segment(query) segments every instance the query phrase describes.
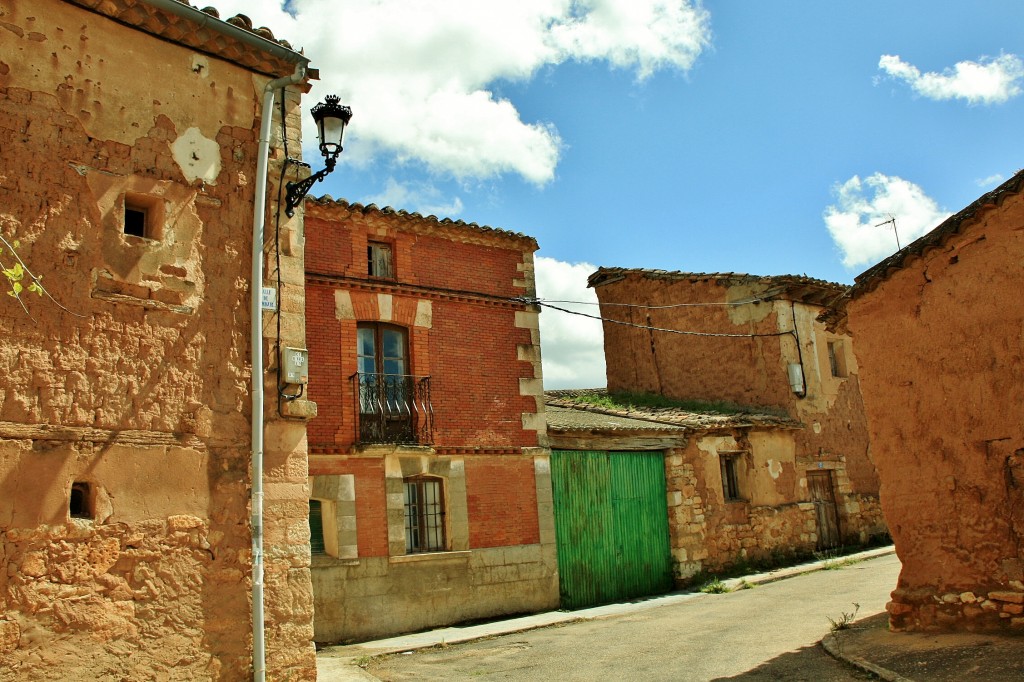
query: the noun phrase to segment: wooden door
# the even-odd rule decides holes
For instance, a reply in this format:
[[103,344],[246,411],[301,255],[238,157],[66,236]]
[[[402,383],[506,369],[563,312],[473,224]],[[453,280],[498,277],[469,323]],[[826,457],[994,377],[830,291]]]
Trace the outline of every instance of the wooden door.
[[838,547],[840,543],[840,538],[838,514],[833,485],[832,472],[828,470],[807,472],[807,479],[811,500],[815,505],[818,533],[818,542],[817,549],[822,550]]

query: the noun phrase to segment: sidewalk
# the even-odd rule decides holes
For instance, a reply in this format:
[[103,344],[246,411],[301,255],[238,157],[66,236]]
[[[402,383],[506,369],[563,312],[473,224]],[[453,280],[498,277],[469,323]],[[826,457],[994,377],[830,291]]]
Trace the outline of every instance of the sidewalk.
[[[357,665],[366,658],[385,654],[406,652],[443,644],[452,644],[540,628],[560,623],[609,617],[681,602],[701,597],[699,591],[669,594],[633,602],[607,605],[573,611],[555,611],[462,627],[451,627],[356,644],[327,647],[317,652],[317,669],[319,682],[347,682],[351,680],[373,682],[377,679]],[[863,560],[890,554],[895,550],[889,546],[828,560],[812,562],[753,575],[723,581],[728,588],[737,587],[743,581],[753,584],[764,584],[819,570],[830,562]]]
[[987,633],[897,633],[888,631],[888,615],[883,613],[856,622],[848,629],[840,630],[826,636],[821,643],[831,655],[891,682],[925,681],[956,682],[967,680],[974,682],[1002,682],[1012,680],[1024,680],[1024,636]]

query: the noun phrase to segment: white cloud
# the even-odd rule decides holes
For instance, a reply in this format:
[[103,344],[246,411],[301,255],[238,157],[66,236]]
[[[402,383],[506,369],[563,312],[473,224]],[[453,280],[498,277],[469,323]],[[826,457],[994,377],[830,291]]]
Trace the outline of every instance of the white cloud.
[[993,174],[993,175],[983,178],[975,180],[976,185],[980,187],[993,187],[1003,182],[1005,178],[1002,174]]
[[905,246],[935,227],[950,214],[941,210],[933,199],[927,196],[919,186],[902,178],[876,173],[863,180],[857,175],[833,188],[837,203],[826,207],[824,221],[833,239],[843,254],[843,264],[849,268],[874,263],[898,250],[892,225],[878,225],[895,216],[900,245]]
[[941,73],[931,72],[921,73],[919,69],[903,60],[897,55],[884,55],[880,58],[879,67],[893,78],[906,82],[918,94],[933,100],[963,99],[972,104],[996,104],[1005,102],[1021,93],[1022,89],[1020,83],[1024,78],[1024,62],[1014,54],[1005,54],[993,59],[984,57],[976,61],[960,61],[951,69],[946,69]]
[[[552,123],[524,121],[512,103],[495,95],[491,88],[497,80],[527,81],[542,68],[573,60],[603,60],[616,67],[634,69],[640,81],[660,69],[689,69],[710,40],[709,14],[692,0],[519,0],[515,2],[486,2],[461,0],[292,0],[287,14],[279,0],[223,0],[217,3],[224,17],[240,12],[252,18],[256,26],[264,24],[310,56],[323,78],[306,99],[312,103],[333,91],[354,109],[345,156],[347,162],[368,163],[380,157],[422,164],[432,171],[466,179],[513,173],[541,186],[554,178],[562,143]],[[303,138],[311,145],[315,135],[307,120]]]
[[[596,388],[606,386],[605,360],[603,346],[603,329],[600,321],[543,307],[540,317],[540,329],[545,388]],[[571,263],[540,256],[534,261],[538,296],[546,300],[591,302],[597,304],[596,292],[586,287],[587,277],[597,269],[589,263]],[[587,305],[556,303],[558,307],[599,316],[597,305]]]
[[463,211],[463,203],[459,197],[454,197],[446,204],[442,203],[441,192],[432,185],[424,183],[400,183],[393,178],[389,177],[384,190],[380,193],[362,199],[360,203],[369,204],[374,204],[380,207],[393,207],[403,210],[441,217],[455,218]]

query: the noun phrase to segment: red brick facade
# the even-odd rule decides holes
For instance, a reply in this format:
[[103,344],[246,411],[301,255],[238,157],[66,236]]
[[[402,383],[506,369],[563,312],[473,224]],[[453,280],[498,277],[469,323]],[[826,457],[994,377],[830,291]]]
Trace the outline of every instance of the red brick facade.
[[[339,528],[337,555],[313,559],[317,641],[351,640],[499,614],[533,603],[540,609],[557,604],[552,530],[548,533],[541,512],[550,496],[536,307],[518,299],[534,295],[533,262],[536,241],[520,234],[397,211],[324,200],[306,202],[306,311],[310,377],[307,395],[319,408],[308,429],[313,497],[325,501]],[[429,386],[430,419],[417,417],[416,438],[380,443],[360,428],[358,333],[361,325],[399,331],[405,339],[404,372],[418,386]],[[445,550],[409,556],[407,536],[406,482],[415,477],[440,480],[444,498]],[[368,574],[386,576],[387,597],[362,606],[345,591],[376,589],[354,585]],[[412,575],[436,576],[439,569],[446,575],[448,600],[426,599]],[[375,277],[368,248],[372,242],[390,253],[390,271]],[[513,588],[505,584],[512,573],[532,576]],[[524,591],[521,598],[508,600],[508,589]],[[501,572],[498,565],[515,564],[518,570]],[[366,608],[377,610],[375,618],[364,618]],[[421,423],[431,423],[429,434],[418,430]],[[515,554],[493,548],[520,548]]]

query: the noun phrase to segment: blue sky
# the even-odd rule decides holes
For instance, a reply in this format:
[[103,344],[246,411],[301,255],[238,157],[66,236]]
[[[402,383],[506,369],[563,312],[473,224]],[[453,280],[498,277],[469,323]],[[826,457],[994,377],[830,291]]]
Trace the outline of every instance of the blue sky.
[[[583,299],[582,279],[598,265],[708,272],[798,273],[845,283],[897,247],[891,230],[873,225],[894,215],[904,245],[1014,173],[1022,164],[1020,121],[1024,119],[1024,2],[685,2],[662,0],[524,0],[515,4],[460,0],[294,0],[292,18],[275,3],[218,3],[224,13],[244,12],[306,50],[323,79],[309,96],[309,104],[334,91],[355,110],[341,165],[315,192],[524,232],[540,241],[538,276],[542,297]],[[603,384],[599,327],[550,311],[541,316],[548,387]],[[339,28],[334,34],[321,31],[320,9],[333,13]]]

